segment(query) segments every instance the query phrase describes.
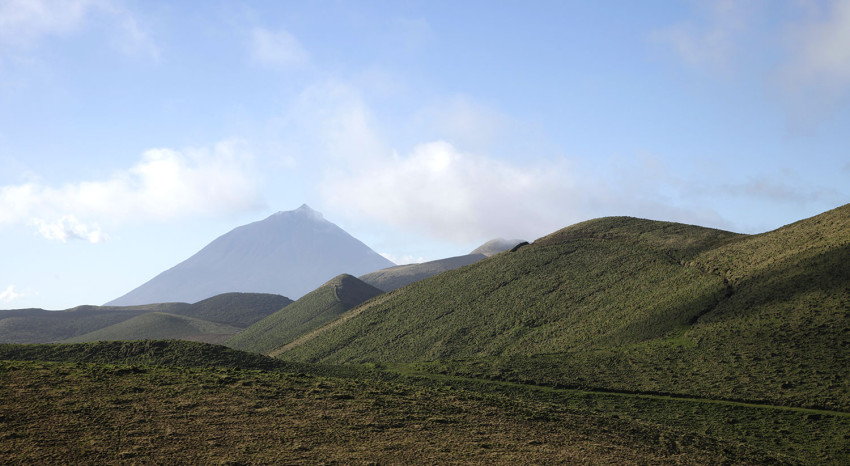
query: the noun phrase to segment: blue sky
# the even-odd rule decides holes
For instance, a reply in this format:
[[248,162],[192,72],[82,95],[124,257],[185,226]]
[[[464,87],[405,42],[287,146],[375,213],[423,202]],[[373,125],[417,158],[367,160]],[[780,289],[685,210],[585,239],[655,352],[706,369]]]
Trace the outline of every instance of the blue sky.
[[579,221],[612,214],[685,222],[749,233],[763,232],[849,202],[850,189],[850,1],[531,1],[350,1],[244,1],[0,0],[0,308],[40,307],[57,309],[112,300],[194,253],[211,240],[237,226],[306,203],[379,252],[400,263],[463,254],[492,237],[536,238]]

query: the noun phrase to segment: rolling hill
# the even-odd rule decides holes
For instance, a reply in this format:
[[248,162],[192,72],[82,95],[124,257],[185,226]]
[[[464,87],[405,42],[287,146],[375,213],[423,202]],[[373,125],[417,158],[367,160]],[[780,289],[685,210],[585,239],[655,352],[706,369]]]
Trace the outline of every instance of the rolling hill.
[[239,227],[221,236],[189,258],[126,294],[106,304],[124,306],[160,302],[194,302],[228,292],[272,293],[295,298],[301,297],[340,273],[359,275],[396,265],[384,258],[306,205],[295,210],[275,213],[264,220]]
[[169,339],[188,339],[207,342],[218,342],[238,332],[241,328],[180,315],[157,312],[152,312],[140,315],[113,325],[65,340],[66,343],[76,343],[100,341],[119,341]]
[[60,341],[94,331],[101,328],[116,324],[148,312],[173,312],[190,307],[188,303],[167,303],[144,306],[116,307],[80,306],[62,311],[51,311],[40,309],[0,310],[0,343],[43,343]]
[[328,363],[419,362],[419,370],[563,386],[758,401],[784,405],[850,409],[850,311],[850,209],[848,205],[770,232],[749,236],[693,226],[622,217],[598,219],[571,226],[511,252],[414,283],[349,311],[352,316],[288,349],[280,358]]
[[[49,311],[40,309],[0,310],[0,343],[45,343],[62,341],[82,336],[154,312],[164,313],[194,318],[235,327],[244,328],[273,313],[292,302],[289,298],[277,295],[248,293],[229,293],[210,298],[193,304],[183,303],[163,303],[135,306],[95,306],[85,305],[62,311]],[[124,324],[122,333],[129,336],[130,326]],[[143,319],[133,321],[137,324],[152,321]],[[139,335],[146,335],[149,330],[139,329]]]
[[226,345],[236,349],[266,354],[290,342],[300,335],[308,332],[334,319],[347,310],[365,301],[382,293],[382,291],[350,275],[344,274],[336,277],[315,290],[277,312],[256,323],[225,341]]

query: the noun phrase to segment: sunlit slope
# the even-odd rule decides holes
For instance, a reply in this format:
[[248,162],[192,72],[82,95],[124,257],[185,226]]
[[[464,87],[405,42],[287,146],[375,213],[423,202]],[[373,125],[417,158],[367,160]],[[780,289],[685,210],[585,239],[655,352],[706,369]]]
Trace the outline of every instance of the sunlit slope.
[[300,335],[310,331],[334,319],[349,309],[383,292],[382,291],[350,275],[344,274],[334,278],[320,287],[277,312],[254,324],[226,341],[226,345],[236,349],[261,353],[267,353],[288,343]]
[[712,309],[729,291],[722,277],[682,264],[703,250],[740,239],[739,235],[700,227],[630,218],[606,218],[574,225],[524,247],[416,283],[366,305],[355,318],[284,354],[282,358],[339,363],[375,361],[421,361],[437,359],[548,353],[631,344],[657,338],[687,327],[700,315]]
[[207,339],[203,337],[217,337],[222,340],[224,335],[231,335],[239,331],[238,327],[175,314],[154,312],[144,314],[127,320],[65,341],[69,343],[100,341],[162,339],[199,339],[207,341],[214,341],[218,338]]
[[671,393],[704,397],[747,400],[785,405],[850,410],[850,205],[766,233],[749,237],[700,253],[684,265],[722,277],[728,281],[729,294],[713,308],[680,332],[633,345],[583,348],[561,353],[429,363],[424,368],[431,371],[568,386],[605,388],[614,390]]

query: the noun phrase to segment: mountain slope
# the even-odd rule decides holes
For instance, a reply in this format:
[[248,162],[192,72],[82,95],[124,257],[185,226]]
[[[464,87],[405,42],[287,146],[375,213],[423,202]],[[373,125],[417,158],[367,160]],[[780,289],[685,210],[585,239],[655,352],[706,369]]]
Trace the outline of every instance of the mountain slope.
[[338,276],[286,307],[251,326],[225,341],[224,344],[235,349],[265,354],[288,343],[300,335],[316,328],[334,319],[347,310],[369,299],[382,293],[382,291],[350,275],[345,274]]
[[127,305],[174,301],[194,302],[227,292],[248,292],[271,293],[297,298],[312,290],[329,279],[341,273],[360,275],[394,265],[334,224],[324,219],[320,214],[303,204],[298,210],[277,213],[263,220],[239,227],[215,240],[191,257],[116,300],[111,301],[108,305]]
[[509,250],[513,248],[524,241],[519,239],[507,240],[503,238],[497,238],[487,242],[470,252],[470,255],[481,254],[487,257]]
[[358,277],[363,281],[386,292],[391,291],[406,285],[437,274],[471,264],[483,259],[508,250],[520,244],[523,240],[507,240],[500,238],[488,241],[474,250],[469,254],[421,263],[402,265],[383,269]]
[[850,204],[772,232],[749,236],[678,224],[626,218],[606,218],[582,223],[559,231],[513,252],[420,281],[349,312],[356,316],[281,355],[285,359],[331,363],[398,361],[444,361],[421,365],[425,370],[555,385],[759,401],[785,405],[850,409],[850,286]]
[[360,280],[386,292],[390,291],[431,276],[450,270],[474,263],[488,256],[481,254],[470,254],[459,256],[421,263],[402,265],[387,268],[360,276]]
[[157,312],[152,312],[135,317],[108,327],[102,328],[86,334],[65,340],[66,343],[76,343],[100,341],[174,339],[193,339],[211,342],[220,340],[239,331],[238,327],[217,323],[180,315]]

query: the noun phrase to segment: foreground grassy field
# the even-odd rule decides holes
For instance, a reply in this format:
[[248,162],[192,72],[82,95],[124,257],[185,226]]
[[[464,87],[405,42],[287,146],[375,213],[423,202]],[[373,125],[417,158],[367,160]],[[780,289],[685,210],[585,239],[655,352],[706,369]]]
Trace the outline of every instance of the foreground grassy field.
[[536,463],[569,462],[669,464],[740,463],[845,463],[850,461],[850,417],[849,413],[641,394],[582,391],[422,372],[416,365],[324,366],[287,362],[215,345],[182,341],[141,341],[38,345],[0,345],[0,464],[154,462],[170,459],[199,463],[381,462],[385,463],[461,462],[466,463]]
[[[684,411],[680,405],[639,399],[636,405],[591,394],[523,394],[523,390],[501,387],[498,391],[427,380],[383,380],[379,377],[333,377],[277,371],[21,361],[0,361],[0,463],[155,462],[178,458],[182,461],[207,463],[278,462],[363,462],[414,463],[433,462],[498,463],[602,462],[607,463],[786,463],[848,460],[847,452],[829,444],[848,427],[847,418],[813,413],[794,413],[757,419],[779,433],[764,440],[756,424],[743,420],[754,413],[745,408],[724,411],[725,419],[711,419],[718,414],[694,404]],[[663,411],[663,417],[706,418],[695,426],[656,423],[633,416],[650,408]],[[725,432],[712,426],[725,424],[734,430],[746,430],[753,439],[725,440]],[[779,436],[788,437],[781,448],[769,448]]]

